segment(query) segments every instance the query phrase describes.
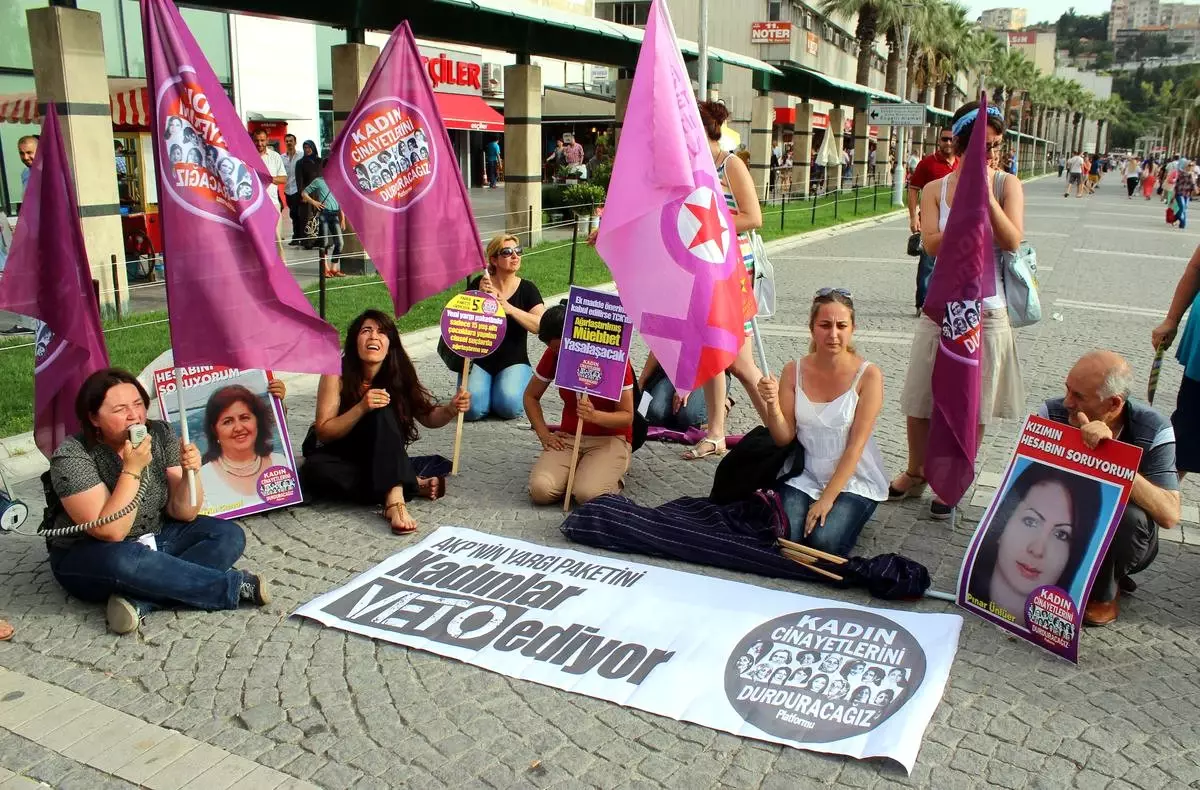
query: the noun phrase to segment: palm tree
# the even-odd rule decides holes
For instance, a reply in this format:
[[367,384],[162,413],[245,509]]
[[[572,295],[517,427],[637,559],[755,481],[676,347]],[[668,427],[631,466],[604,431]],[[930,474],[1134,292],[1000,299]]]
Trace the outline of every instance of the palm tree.
[[872,59],[875,54],[875,42],[879,33],[893,27],[902,18],[904,8],[902,0],[821,0],[820,9],[823,14],[831,16],[836,15],[848,19],[857,16],[855,33],[858,43],[858,54],[856,76],[856,83],[868,86]]

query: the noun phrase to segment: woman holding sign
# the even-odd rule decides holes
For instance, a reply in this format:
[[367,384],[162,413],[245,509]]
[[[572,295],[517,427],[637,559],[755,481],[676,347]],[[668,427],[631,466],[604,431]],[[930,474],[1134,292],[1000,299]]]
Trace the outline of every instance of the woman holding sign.
[[408,457],[407,446],[418,439],[417,423],[431,429],[443,427],[469,408],[471,395],[462,388],[449,403],[438,404],[418,379],[414,366],[404,350],[394,321],[381,311],[367,310],[350,324],[345,342],[341,375],[322,375],[318,390],[314,442],[305,441],[305,463],[300,470],[304,488],[315,496],[384,505],[383,513],[395,535],[414,533],[418,525],[405,506],[415,496],[438,500],[444,493],[444,476],[419,476],[432,459]]
[[563,404],[561,431],[555,433],[548,430],[540,400],[555,378],[566,311],[565,306],[550,307],[541,317],[539,337],[548,346],[524,395],[525,411],[544,449],[530,473],[530,496],[535,504],[545,505],[562,501],[568,485],[576,430],[582,420],[582,435],[572,492],[577,502],[582,504],[602,495],[621,492],[623,475],[629,467],[632,449],[633,401],[633,369],[627,362],[620,401],[577,396],[574,391],[559,388]]
[[1027,465],[1017,476],[992,515],[971,569],[968,588],[972,602],[1023,628],[1027,628],[1026,605],[1029,596],[1042,587],[1051,586],[1070,591],[1087,549],[1099,525],[1102,504],[1101,483],[1093,478],[1036,462]]
[[499,234],[489,242],[486,249],[487,271],[469,282],[467,290],[478,290],[495,297],[500,303],[507,318],[507,328],[499,348],[491,354],[474,361],[466,385],[471,395],[471,407],[464,416],[467,421],[477,421],[490,414],[504,420],[512,419],[523,413],[523,395],[533,373],[527,350],[528,333],[537,333],[545,309],[542,296],[535,284],[518,276],[523,251],[516,236]]

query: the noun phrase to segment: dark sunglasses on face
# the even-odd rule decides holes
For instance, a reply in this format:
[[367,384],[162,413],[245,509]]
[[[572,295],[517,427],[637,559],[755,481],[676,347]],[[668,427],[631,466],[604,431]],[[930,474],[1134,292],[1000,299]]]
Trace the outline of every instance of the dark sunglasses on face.
[[953,140],[952,136],[942,136],[939,140],[943,143],[948,143],[953,141]]
[[499,257],[509,257],[515,255],[519,256],[523,254],[523,248],[519,246],[517,247],[503,247],[497,253]]
[[995,141],[986,143],[986,147],[988,151],[995,151],[999,149],[1003,144],[1003,140],[999,140]]

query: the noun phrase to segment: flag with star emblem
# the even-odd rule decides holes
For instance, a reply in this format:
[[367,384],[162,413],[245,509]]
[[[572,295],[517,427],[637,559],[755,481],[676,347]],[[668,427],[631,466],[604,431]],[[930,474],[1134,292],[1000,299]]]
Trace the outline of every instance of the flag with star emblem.
[[729,366],[744,341],[744,322],[755,315],[751,281],[744,266],[733,219],[727,206],[666,4],[655,0],[650,10],[616,158],[602,225],[596,246],[613,275],[625,309],[679,393],[692,392]]

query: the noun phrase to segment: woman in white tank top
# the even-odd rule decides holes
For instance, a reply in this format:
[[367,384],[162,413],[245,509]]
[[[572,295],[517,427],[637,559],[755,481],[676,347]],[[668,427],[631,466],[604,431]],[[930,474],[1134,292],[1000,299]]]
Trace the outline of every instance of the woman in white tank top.
[[759,382],[759,391],[767,407],[766,424],[776,444],[782,447],[797,439],[804,449],[804,471],[781,484],[778,489],[790,523],[790,539],[830,553],[847,555],[880,501],[886,500],[888,485],[880,450],[872,433],[883,402],[883,378],[880,369],[858,356],[853,348],[854,306],[848,291],[825,288],[817,292],[810,314],[811,346],[809,355],[786,364],[779,381],[768,377]]

